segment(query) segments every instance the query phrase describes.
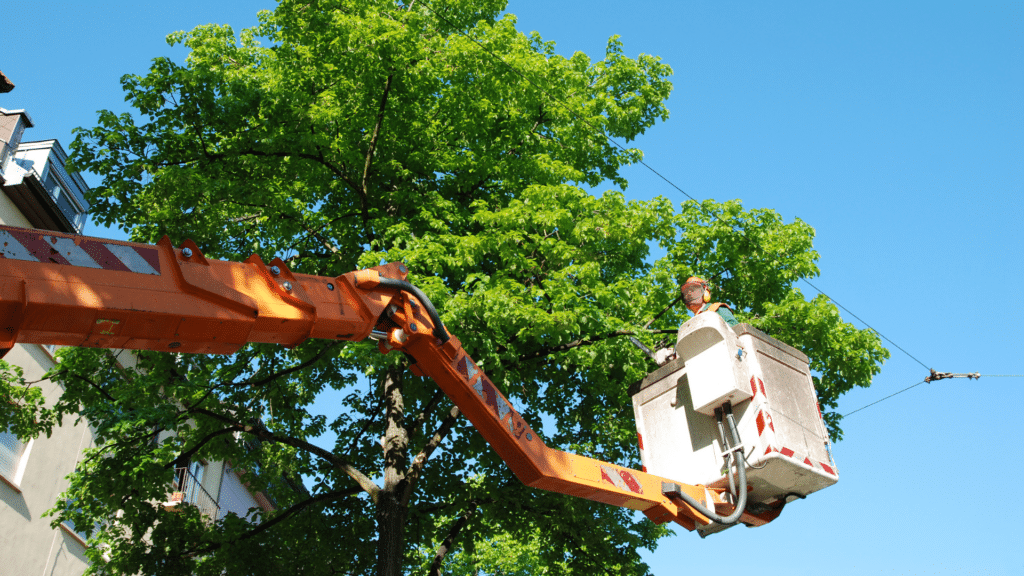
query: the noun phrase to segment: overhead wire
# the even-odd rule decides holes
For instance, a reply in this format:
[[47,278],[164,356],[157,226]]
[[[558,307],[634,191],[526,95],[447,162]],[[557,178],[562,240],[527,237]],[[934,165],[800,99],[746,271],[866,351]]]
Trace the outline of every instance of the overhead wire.
[[[928,378],[915,384],[887,396],[881,399],[861,407],[841,416],[844,418],[851,415],[911,389],[922,384],[929,382]],[[966,377],[972,379],[979,379],[983,377],[1001,377],[1024,378],[1024,374],[1012,375],[1005,375],[983,374],[976,373],[972,374],[962,374],[948,375],[947,377]]]
[[[597,131],[610,143],[624,152],[629,151],[613,138],[584,118],[565,102],[545,88],[539,85],[524,73],[513,66],[489,49],[482,43],[458,27],[442,13],[434,9],[427,0],[420,0],[421,5],[425,6],[436,16],[516,75],[540,91],[552,101],[593,130]],[[883,334],[804,277],[800,279],[880,337],[926,369],[931,370],[927,365],[894,341]],[[713,212],[705,210],[697,199],[641,159],[637,162],[677,191],[697,204],[699,209],[706,215],[732,228],[735,225],[728,222]],[[844,415],[845,417],[893,397],[926,382],[923,380],[918,383]],[[741,229],[737,229],[739,236],[753,248],[757,248],[756,243]],[[725,270],[736,274],[732,270]]]
[[859,408],[841,416],[843,418],[845,418],[860,411],[891,398],[916,387],[922,384],[926,384],[926,380],[922,380],[922,381],[898,391],[883,398],[866,405]]
[[874,332],[929,371],[931,368],[904,349],[858,316],[833,298],[818,288],[808,280],[801,279],[817,291],[825,296],[837,306],[848,313]]

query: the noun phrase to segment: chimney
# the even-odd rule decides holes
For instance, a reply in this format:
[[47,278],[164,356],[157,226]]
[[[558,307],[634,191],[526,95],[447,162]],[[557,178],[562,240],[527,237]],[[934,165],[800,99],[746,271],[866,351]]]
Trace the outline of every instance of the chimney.
[[12,91],[15,87],[14,83],[0,71],[0,93],[6,93]]

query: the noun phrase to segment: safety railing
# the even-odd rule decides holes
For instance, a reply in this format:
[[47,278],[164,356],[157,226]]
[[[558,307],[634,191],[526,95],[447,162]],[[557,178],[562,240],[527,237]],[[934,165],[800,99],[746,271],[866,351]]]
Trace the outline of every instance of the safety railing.
[[216,499],[211,496],[202,486],[199,480],[185,467],[175,468],[175,476],[172,485],[172,490],[168,504],[170,506],[184,504],[190,504],[195,506],[212,521],[219,517],[219,506]]

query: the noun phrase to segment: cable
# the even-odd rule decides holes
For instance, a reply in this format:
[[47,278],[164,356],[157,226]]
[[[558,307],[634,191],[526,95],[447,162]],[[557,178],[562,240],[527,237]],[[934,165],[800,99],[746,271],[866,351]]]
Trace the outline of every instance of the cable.
[[864,406],[841,416],[843,419],[851,415],[895,396],[927,382],[923,379],[922,381],[903,389],[881,399]]
[[[680,499],[698,512],[714,522],[725,525],[731,525],[737,523],[746,509],[748,494],[748,486],[743,459],[739,459],[740,461],[737,466],[738,482],[738,498],[736,502],[734,511],[729,515],[724,517],[717,514],[704,506],[699,502],[681,489],[678,484],[662,482],[662,493],[671,499]],[[731,435],[736,445],[741,447],[742,443],[731,411],[726,417]],[[730,469],[729,474],[733,474]]]
[[937,373],[932,369],[931,376],[922,381],[867,405],[841,416],[844,418],[890,398],[924,383],[943,379],[954,378],[961,378],[978,379],[982,377],[997,377],[1024,378],[1024,374],[1014,375],[997,375],[973,373],[971,374],[960,374],[938,373],[938,378],[935,377]]
[[383,277],[379,277],[379,285],[405,291],[410,293],[417,298],[424,307],[428,315],[434,324],[433,331],[434,336],[442,343],[448,342],[450,338],[434,306],[424,293],[417,287],[407,281]]
[[830,296],[818,288],[807,279],[801,279],[810,286],[828,299],[842,309],[858,320],[867,327],[874,332],[926,369],[931,369],[927,365],[922,362],[891,340],[885,336],[847,308]]
[[[425,0],[421,0],[421,4],[425,6],[436,16],[478,46],[485,52],[521,78],[539,90],[557,104],[593,130],[597,131],[610,143],[624,152],[629,151],[601,130],[599,130],[586,119],[577,114],[574,110],[560,99],[554,96],[546,89],[540,86],[522,72],[506,62],[480,42],[458,28],[447,18],[437,11]],[[840,304],[833,298],[806,279],[802,278],[807,284],[862,323],[869,329],[891,344],[916,362],[928,369],[928,366],[893,341],[871,326],[851,311]],[[676,190],[700,206],[699,201],[641,159],[638,163],[646,168]],[[731,227],[734,226],[713,212],[704,211],[701,207],[705,214]],[[737,231],[743,239],[756,249],[756,245],[741,228]],[[732,270],[728,269],[722,272],[728,271],[735,275]]]

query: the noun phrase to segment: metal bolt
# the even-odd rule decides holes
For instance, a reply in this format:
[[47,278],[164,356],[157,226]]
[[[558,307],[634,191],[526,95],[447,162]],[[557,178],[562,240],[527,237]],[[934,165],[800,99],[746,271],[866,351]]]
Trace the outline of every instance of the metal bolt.
[[336,287],[332,284],[334,283],[328,283],[327,286],[329,291],[333,291],[335,288]]
[[182,345],[181,344],[180,342],[173,342],[168,345],[169,348],[174,349],[178,348]]
[[191,249],[186,247],[182,249],[182,254],[185,258],[189,258],[193,255]]
[[414,332],[418,331],[418,328],[416,323],[410,323],[410,329]]
[[528,441],[532,441],[532,436],[528,431],[526,434],[526,438]]
[[281,271],[279,267],[277,266],[272,266],[270,269],[271,273],[275,276],[279,275]]
[[407,267],[403,264],[400,263],[398,266],[399,271],[403,273],[405,273],[408,271]]
[[287,291],[291,291],[293,287],[291,283],[287,281],[286,280],[283,284],[284,287]]

